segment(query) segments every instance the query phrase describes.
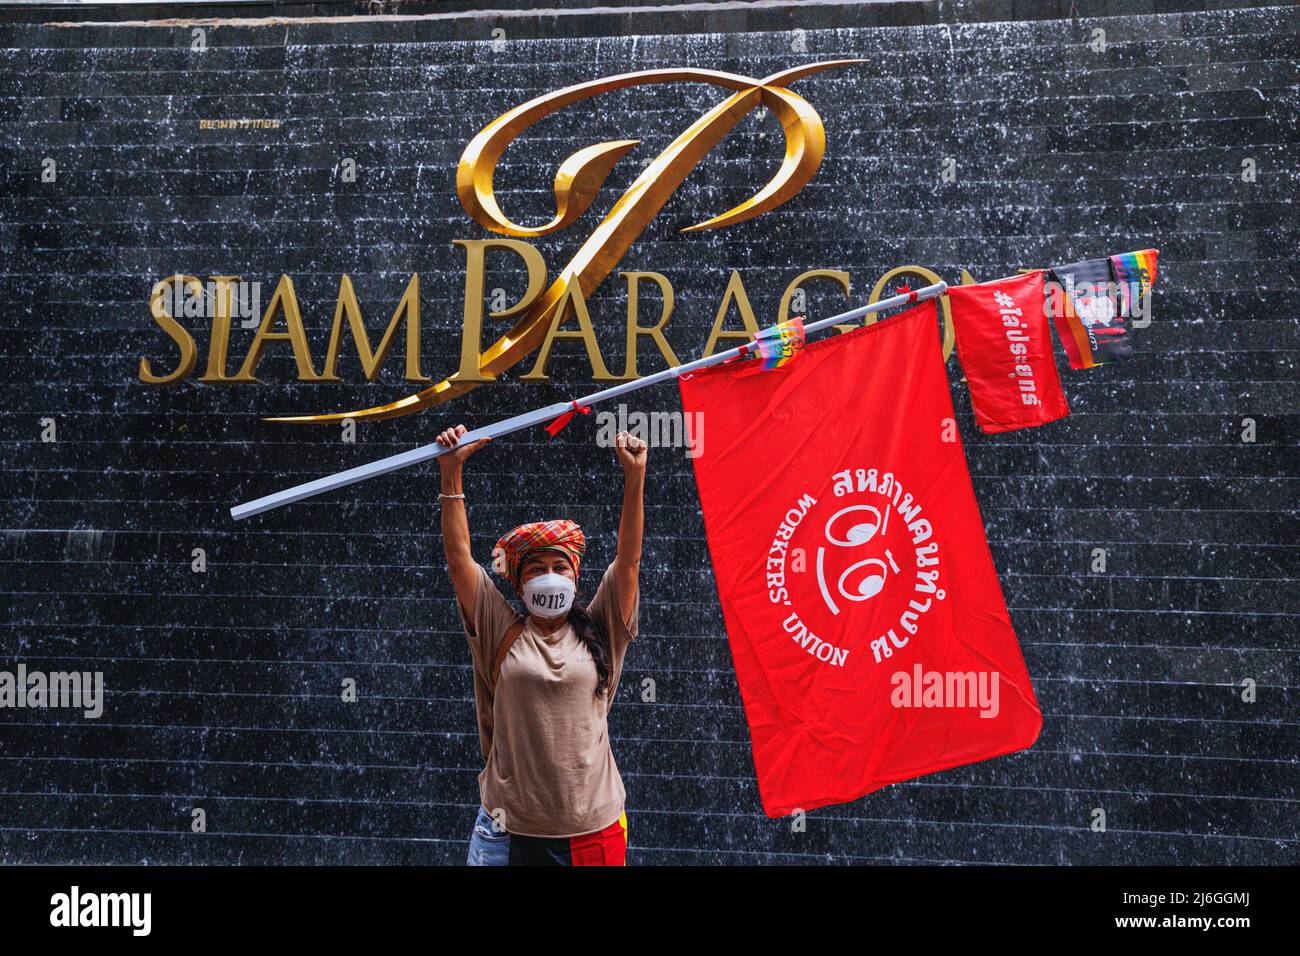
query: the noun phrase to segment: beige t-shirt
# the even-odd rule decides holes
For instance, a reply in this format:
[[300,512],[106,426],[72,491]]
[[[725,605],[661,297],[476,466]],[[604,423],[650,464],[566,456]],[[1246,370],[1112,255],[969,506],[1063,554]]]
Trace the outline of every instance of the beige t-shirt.
[[473,658],[476,711],[485,766],[479,777],[481,801],[489,811],[503,811],[502,823],[509,832],[529,836],[552,837],[575,836],[600,830],[616,821],[624,810],[625,791],[608,739],[607,715],[618,685],[626,649],[637,633],[640,588],[628,623],[624,623],[612,565],[605,571],[588,609],[592,618],[603,623],[610,642],[610,679],[607,697],[596,697],[597,671],[570,622],[545,637],[528,620],[502,664],[494,695],[490,679],[492,664],[508,629],[523,617],[508,602],[481,564],[479,571],[473,622],[468,620],[459,600],[455,601]]

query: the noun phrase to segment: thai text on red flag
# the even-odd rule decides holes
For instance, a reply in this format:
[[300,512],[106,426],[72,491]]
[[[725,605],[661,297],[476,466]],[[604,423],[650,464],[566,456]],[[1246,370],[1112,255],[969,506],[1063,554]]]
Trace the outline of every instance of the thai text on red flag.
[[1066,417],[1070,412],[1056,367],[1047,316],[1043,269],[981,284],[952,287],[948,291],[958,354],[968,385],[977,424],[986,434],[1042,425]]

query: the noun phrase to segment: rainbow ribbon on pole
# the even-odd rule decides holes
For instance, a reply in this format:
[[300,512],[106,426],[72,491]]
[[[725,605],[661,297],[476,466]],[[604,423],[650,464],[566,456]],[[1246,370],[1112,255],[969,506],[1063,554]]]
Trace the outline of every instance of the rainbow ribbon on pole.
[[805,343],[804,318],[800,316],[759,331],[755,336],[755,345],[762,362],[762,369],[767,370],[779,367],[793,361]]

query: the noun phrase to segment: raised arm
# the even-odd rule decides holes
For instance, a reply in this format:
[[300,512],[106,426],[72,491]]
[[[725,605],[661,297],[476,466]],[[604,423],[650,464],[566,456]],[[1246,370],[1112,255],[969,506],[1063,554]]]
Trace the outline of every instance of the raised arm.
[[630,620],[631,610],[635,607],[642,545],[644,521],[643,496],[648,447],[645,442],[627,432],[621,432],[616,436],[615,451],[624,473],[624,492],[616,555],[613,564],[617,588],[623,604],[620,611],[626,624]]
[[469,622],[474,619],[478,573],[471,551],[466,505],[463,495],[462,468],[464,460],[492,439],[485,438],[459,448],[459,439],[467,430],[464,425],[459,425],[439,433],[436,440],[439,444],[456,449],[437,458],[440,468],[440,494],[463,496],[440,498],[441,512],[441,529],[445,556],[453,588]]

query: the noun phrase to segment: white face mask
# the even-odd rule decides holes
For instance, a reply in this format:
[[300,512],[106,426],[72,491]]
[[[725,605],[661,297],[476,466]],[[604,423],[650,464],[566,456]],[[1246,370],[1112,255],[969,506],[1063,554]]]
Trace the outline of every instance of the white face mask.
[[525,609],[530,613],[545,618],[559,617],[567,613],[572,605],[576,589],[575,583],[571,578],[555,573],[546,573],[525,581],[522,587]]

